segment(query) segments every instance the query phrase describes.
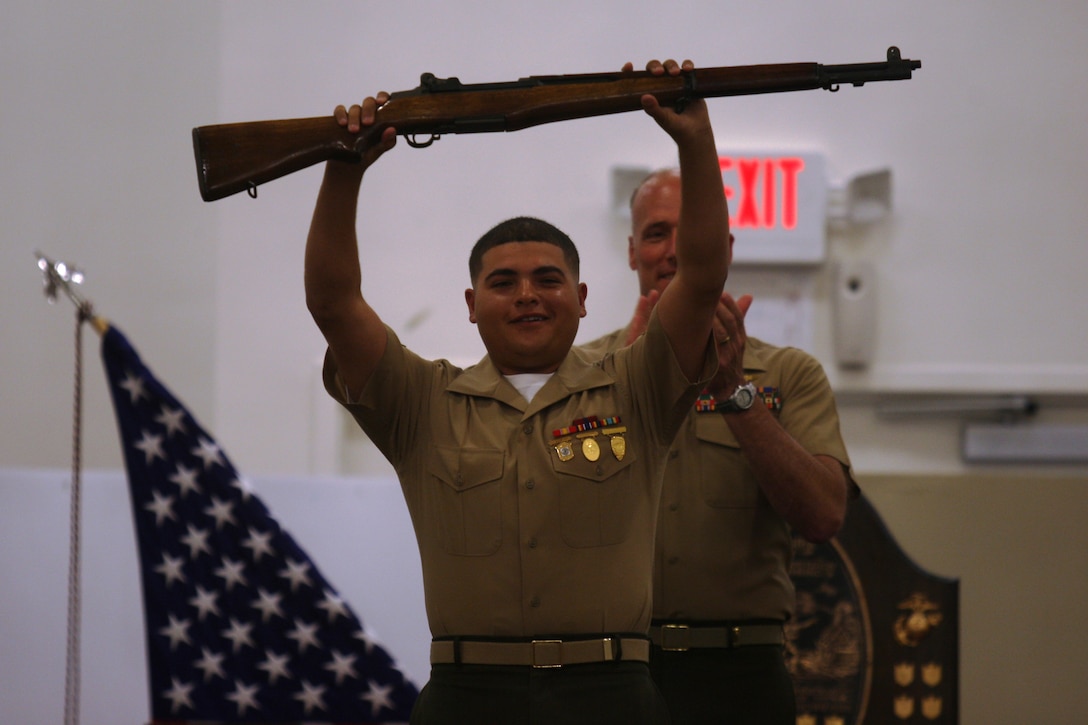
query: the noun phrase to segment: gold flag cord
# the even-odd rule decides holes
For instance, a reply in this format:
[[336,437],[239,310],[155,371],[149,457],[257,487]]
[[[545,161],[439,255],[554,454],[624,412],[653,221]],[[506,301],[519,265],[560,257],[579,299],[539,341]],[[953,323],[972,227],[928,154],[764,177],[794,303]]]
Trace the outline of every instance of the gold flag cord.
[[69,571],[68,580],[69,584],[64,725],[79,725],[80,681],[81,656],[80,650],[81,628],[81,515],[82,484],[81,480],[82,420],[82,379],[83,375],[82,344],[83,324],[89,321],[101,336],[109,326],[103,319],[93,315],[90,303],[84,300],[77,305],[75,336],[75,358],[73,412]]
[[81,430],[82,408],[82,326],[89,313],[89,305],[78,305],[76,317],[72,452],[69,570],[68,579],[68,610],[64,721],[65,725],[79,725],[80,682],[81,558]]
[[70,539],[68,585],[68,597],[64,721],[64,725],[78,725],[79,719],[81,663],[80,646],[81,624],[81,532],[82,488],[81,476],[82,402],[82,329],[84,323],[90,321],[95,330],[102,336],[108,328],[108,322],[93,314],[91,304],[75,292],[71,285],[82,281],[82,274],[73,267],[36,253],[39,267],[44,275],[45,295],[51,302],[55,301],[58,291],[63,291],[76,306],[75,350],[70,517]]

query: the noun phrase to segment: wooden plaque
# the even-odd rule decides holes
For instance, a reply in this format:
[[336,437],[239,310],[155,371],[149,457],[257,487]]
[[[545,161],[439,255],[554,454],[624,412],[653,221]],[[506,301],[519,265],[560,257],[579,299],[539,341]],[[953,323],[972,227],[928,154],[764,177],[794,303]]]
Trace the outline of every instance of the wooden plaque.
[[958,635],[959,601],[958,580],[940,577],[922,570],[900,548],[869,501],[863,496],[851,502],[842,531],[828,543],[816,545],[795,536],[791,576],[798,592],[795,618],[787,624],[787,663],[794,678],[797,697],[798,725],[909,725],[913,724],[952,725],[958,723]]

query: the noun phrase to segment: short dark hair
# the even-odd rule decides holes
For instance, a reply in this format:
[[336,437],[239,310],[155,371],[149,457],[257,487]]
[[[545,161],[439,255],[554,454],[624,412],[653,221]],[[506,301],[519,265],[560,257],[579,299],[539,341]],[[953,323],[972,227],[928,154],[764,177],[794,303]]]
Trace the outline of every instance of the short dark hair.
[[473,286],[483,267],[482,258],[487,251],[502,244],[513,242],[542,242],[552,244],[561,249],[565,260],[576,280],[579,278],[579,254],[573,242],[568,235],[550,223],[533,217],[521,216],[500,222],[482,236],[474,245],[469,258],[469,270]]

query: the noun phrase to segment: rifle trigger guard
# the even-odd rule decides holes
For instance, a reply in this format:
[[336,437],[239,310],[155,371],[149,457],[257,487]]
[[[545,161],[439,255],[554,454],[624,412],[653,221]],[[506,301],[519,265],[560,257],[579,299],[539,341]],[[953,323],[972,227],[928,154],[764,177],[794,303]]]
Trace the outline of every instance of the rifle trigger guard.
[[440,139],[440,134],[430,134],[430,138],[425,141],[418,141],[416,135],[413,134],[406,136],[406,141],[411,148],[425,148],[430,146],[436,141]]
[[246,189],[247,193],[252,199],[256,199],[258,195],[258,185],[252,181],[248,181]]

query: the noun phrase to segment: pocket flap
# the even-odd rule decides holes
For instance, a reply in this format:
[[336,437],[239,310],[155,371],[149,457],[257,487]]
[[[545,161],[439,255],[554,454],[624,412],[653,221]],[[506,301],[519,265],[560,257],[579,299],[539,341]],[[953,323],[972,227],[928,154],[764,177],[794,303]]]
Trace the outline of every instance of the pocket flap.
[[486,483],[501,479],[503,473],[504,451],[496,449],[463,448],[448,446],[437,446],[427,465],[428,473],[438,478],[454,490],[467,490]]
[[739,448],[739,444],[720,413],[694,413],[695,419],[695,435],[699,440],[709,443],[731,448]]

